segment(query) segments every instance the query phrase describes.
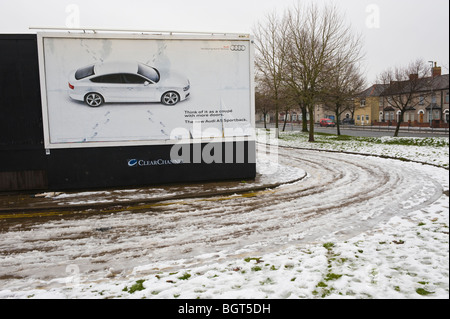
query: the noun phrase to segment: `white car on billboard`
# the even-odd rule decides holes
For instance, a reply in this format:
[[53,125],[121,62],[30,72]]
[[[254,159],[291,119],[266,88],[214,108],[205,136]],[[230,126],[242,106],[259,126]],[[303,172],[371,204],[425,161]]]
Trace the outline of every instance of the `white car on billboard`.
[[136,62],[102,62],[82,67],[72,72],[69,77],[69,95],[73,100],[84,101],[89,107],[98,107],[107,102],[160,102],[166,105],[174,105],[181,101],[185,100],[190,94],[190,83],[188,79],[170,70],[157,69],[142,63]]

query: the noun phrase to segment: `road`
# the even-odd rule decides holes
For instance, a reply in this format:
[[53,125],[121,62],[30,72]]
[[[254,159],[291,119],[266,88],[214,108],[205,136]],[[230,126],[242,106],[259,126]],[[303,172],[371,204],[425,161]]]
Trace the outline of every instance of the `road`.
[[39,219],[0,219],[0,286],[14,285],[14,289],[38,287],[45,281],[49,285],[63,285],[58,278],[64,278],[75,269],[91,280],[100,280],[112,275],[125,276],[138,268],[145,273],[154,273],[163,270],[193,267],[205,263],[222,262],[249,252],[272,252],[292,244],[308,243],[329,238],[350,238],[396,215],[401,215],[427,206],[440,197],[443,191],[440,183],[421,169],[421,165],[392,160],[354,155],[279,148],[279,164],[306,171],[309,175],[299,182],[251,194],[222,197],[197,198],[161,203],[139,210],[93,210]]
[[[384,127],[375,127],[367,126],[365,127],[346,125],[341,127],[341,135],[374,137],[389,136],[393,136],[395,128],[393,127],[388,128]],[[432,130],[428,128],[400,128],[399,137],[449,137],[449,129],[434,129]],[[315,127],[315,132],[336,134],[337,130],[335,127],[321,127],[317,125]],[[301,126],[297,124],[292,124],[288,123],[286,126],[285,131],[301,131]],[[258,123],[256,126],[260,128],[264,127],[263,123]],[[267,124],[267,128],[273,128],[274,124]],[[282,130],[283,126],[280,122],[279,129]]]

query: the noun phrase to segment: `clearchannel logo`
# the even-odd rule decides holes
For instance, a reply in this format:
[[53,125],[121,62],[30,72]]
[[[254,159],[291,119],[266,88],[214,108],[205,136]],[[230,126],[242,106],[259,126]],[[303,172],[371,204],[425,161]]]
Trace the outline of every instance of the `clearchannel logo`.
[[132,159],[128,161],[128,165],[129,167],[133,167],[137,166],[138,162],[138,160],[136,159]]
[[134,167],[141,166],[139,167],[146,166],[152,166],[171,165],[175,165],[182,164],[184,160],[180,159],[168,160],[163,159],[151,160],[135,159],[132,159],[128,160],[128,166],[130,167]]

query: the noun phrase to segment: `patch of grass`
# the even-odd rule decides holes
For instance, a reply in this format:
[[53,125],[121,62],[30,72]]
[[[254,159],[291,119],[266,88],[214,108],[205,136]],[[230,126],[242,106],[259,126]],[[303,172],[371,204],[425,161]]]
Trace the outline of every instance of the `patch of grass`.
[[190,278],[191,276],[191,274],[187,273],[185,273],[181,276],[177,278],[181,280],[186,280]]
[[294,265],[292,264],[287,264],[283,267],[286,269],[290,269],[294,268]]
[[146,280],[137,280],[135,284],[133,284],[128,290],[128,288],[126,285],[122,291],[128,292],[128,293],[132,294],[137,291],[140,291],[145,289],[143,285],[143,282]]
[[257,262],[256,263],[264,262],[261,259],[261,257],[248,257],[244,259],[244,261],[249,262],[253,260]]
[[382,144],[395,145],[418,146],[444,147],[449,147],[449,142],[443,139],[437,138],[406,138],[399,137],[395,138],[383,139]]
[[420,294],[418,295],[422,295],[426,296],[427,295],[432,294],[435,292],[430,292],[422,288],[418,288],[417,290],[416,288],[416,293]]
[[315,136],[316,135],[319,137],[326,137],[326,141],[323,142],[334,141],[350,141],[355,140],[355,137],[347,135],[339,135],[328,133],[315,132]]
[[274,284],[273,283],[273,282],[271,278],[267,278],[263,281],[260,281],[260,285]]
[[331,295],[331,293],[333,293],[335,289],[333,288],[328,289],[324,288],[323,287],[321,297],[324,298],[327,296]]
[[343,276],[340,274],[328,273],[325,277],[325,281],[336,280],[340,278],[341,277]]

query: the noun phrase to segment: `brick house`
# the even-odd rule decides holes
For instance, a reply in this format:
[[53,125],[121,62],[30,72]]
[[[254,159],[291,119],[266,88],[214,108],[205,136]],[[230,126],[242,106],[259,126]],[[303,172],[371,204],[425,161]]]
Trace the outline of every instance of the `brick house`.
[[[449,123],[449,74],[441,75],[441,68],[435,66],[431,77],[426,77],[419,80],[421,83],[413,93],[413,98],[411,101],[411,106],[407,107],[403,119],[402,126],[419,126],[448,127]],[[355,104],[354,120],[356,125],[386,125],[395,126],[399,120],[400,114],[400,110],[388,102],[392,95],[402,93],[397,91],[393,84],[388,85],[380,84],[374,84],[354,98]],[[411,75],[412,79],[416,75]]]
[[371,125],[375,121],[379,121],[379,108],[383,101],[381,95],[386,87],[386,85],[380,84],[375,84],[362,92],[354,99],[355,107],[354,117],[355,125]]
[[[401,126],[417,126],[448,127],[449,119],[449,74],[441,75],[441,68],[436,66],[433,69],[432,76],[419,79],[420,83],[415,91],[411,100],[410,106],[406,108]],[[388,101],[392,95],[401,93],[392,88],[392,83],[380,94],[379,109],[378,107],[379,116],[378,120],[373,122],[373,125],[390,125],[395,126],[399,120],[400,114],[400,110],[395,107]],[[409,79],[414,80],[415,75],[411,75]]]

